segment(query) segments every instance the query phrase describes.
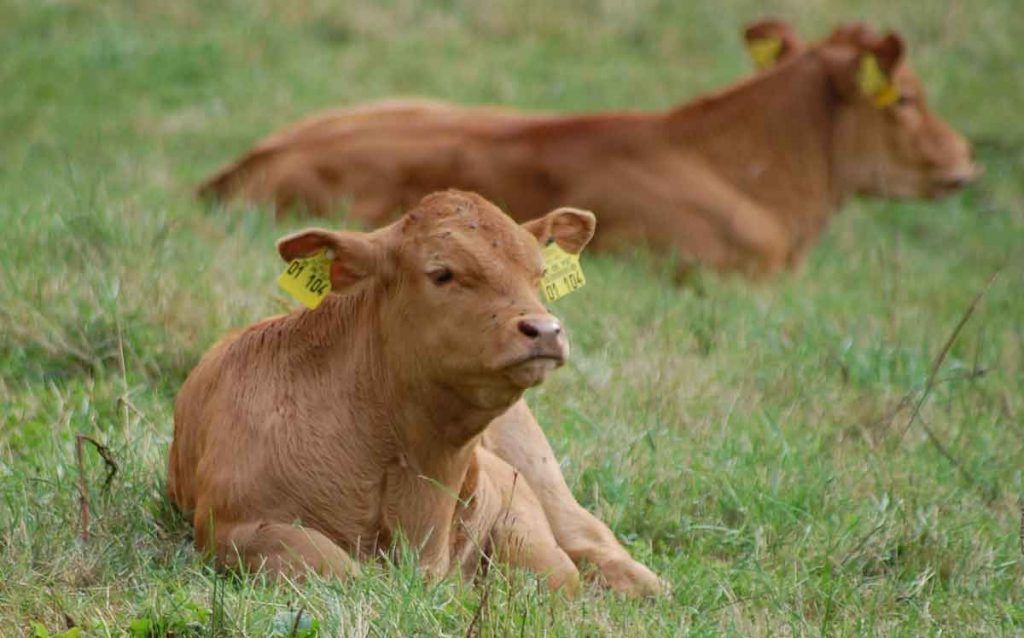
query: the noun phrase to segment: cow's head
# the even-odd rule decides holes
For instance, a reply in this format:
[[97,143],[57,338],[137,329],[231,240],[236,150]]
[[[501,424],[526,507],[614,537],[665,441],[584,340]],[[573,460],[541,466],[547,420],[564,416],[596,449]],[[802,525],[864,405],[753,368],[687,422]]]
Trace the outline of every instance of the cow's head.
[[805,49],[804,44],[789,23],[776,19],[764,19],[747,25],[743,32],[744,43],[749,54],[758,70],[764,70],[794,57]]
[[965,138],[928,108],[922,83],[905,59],[906,46],[899,35],[892,33],[882,37],[860,23],[839,28],[819,46],[819,51],[840,106],[833,144],[833,158],[838,184],[843,191],[882,197],[905,198],[939,198],[966,186],[981,173],[972,159],[971,148]]
[[506,407],[565,361],[570,348],[561,323],[545,309],[538,294],[544,269],[541,246],[553,240],[569,253],[579,253],[590,240],[596,225],[592,213],[564,207],[520,226],[480,195],[451,190],[429,195],[397,222],[371,233],[306,230],[281,239],[277,247],[285,261],[327,248],[333,255],[331,270],[332,294],[348,295],[355,300],[373,297],[382,344],[392,365],[414,372],[415,379],[448,388],[480,408]]

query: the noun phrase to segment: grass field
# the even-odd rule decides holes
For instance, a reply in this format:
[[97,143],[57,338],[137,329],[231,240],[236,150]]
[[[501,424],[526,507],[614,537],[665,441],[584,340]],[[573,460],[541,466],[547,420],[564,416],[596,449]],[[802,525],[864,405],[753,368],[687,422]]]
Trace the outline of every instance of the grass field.
[[[811,39],[842,19],[860,18],[902,31],[938,110],[973,140],[988,174],[971,190],[941,203],[850,202],[800,271],[759,285],[708,275],[689,288],[674,288],[664,266],[638,253],[634,259],[588,256],[588,287],[553,305],[571,328],[575,360],[529,396],[578,498],[673,586],[670,596],[630,602],[591,586],[571,603],[543,593],[521,572],[494,574],[476,629],[483,635],[1020,635],[1024,630],[1024,566],[1021,512],[1024,476],[1024,78],[1019,57],[1024,14],[1017,0],[928,2],[670,1],[364,2],[237,0],[205,4],[166,0],[83,2],[0,1],[0,636],[57,635],[72,619],[86,635],[164,635],[289,634],[296,609],[317,620],[322,635],[463,635],[481,606],[483,588],[454,581],[425,585],[412,563],[371,567],[355,582],[270,583],[215,574],[192,550],[189,526],[167,504],[163,488],[173,397],[192,364],[222,333],[290,306],[273,284],[280,265],[273,240],[309,221],[273,222],[267,210],[220,211],[199,205],[189,192],[202,176],[278,125],[320,108],[390,95],[421,95],[558,110],[666,106],[749,73],[738,33],[745,22],[771,13],[789,18]],[[82,450],[92,517],[89,542],[80,541],[76,434],[107,444],[120,470],[104,491],[104,464],[91,445]],[[943,358],[939,356],[962,316],[996,270],[997,276]]]

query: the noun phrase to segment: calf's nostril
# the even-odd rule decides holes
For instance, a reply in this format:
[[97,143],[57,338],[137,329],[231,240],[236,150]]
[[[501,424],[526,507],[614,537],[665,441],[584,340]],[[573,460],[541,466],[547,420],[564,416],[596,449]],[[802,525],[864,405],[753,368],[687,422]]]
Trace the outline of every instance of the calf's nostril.
[[517,325],[520,332],[527,337],[532,339],[537,338],[540,334],[539,329],[529,321],[523,320],[517,323]]

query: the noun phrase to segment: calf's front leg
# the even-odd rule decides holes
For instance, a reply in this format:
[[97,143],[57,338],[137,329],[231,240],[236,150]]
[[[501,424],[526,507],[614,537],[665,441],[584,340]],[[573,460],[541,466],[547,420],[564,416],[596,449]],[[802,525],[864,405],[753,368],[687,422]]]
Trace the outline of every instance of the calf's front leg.
[[517,470],[525,479],[542,508],[558,545],[577,563],[584,559],[596,566],[611,589],[630,595],[653,595],[662,592],[665,586],[652,571],[632,558],[607,526],[578,504],[568,487],[552,450],[543,432],[524,401],[520,401],[507,412],[490,424],[483,438],[483,446]]
[[477,456],[479,467],[479,485],[474,496],[477,502],[473,511],[477,521],[469,521],[469,525],[487,533],[494,551],[493,555],[498,561],[527,569],[544,577],[551,590],[560,590],[571,596],[577,591],[579,584],[579,573],[575,565],[555,539],[542,506],[527,481],[510,465],[485,449],[478,449]]

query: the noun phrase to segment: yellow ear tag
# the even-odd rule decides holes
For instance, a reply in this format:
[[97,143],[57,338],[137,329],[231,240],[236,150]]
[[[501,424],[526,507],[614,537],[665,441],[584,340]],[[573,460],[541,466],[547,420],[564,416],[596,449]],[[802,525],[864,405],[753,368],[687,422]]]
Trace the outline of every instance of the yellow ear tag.
[[897,101],[898,94],[893,84],[881,69],[876,56],[869,53],[860,57],[857,79],[859,89],[863,94],[871,99],[873,105],[879,108],[883,108]]
[[780,37],[769,36],[768,37],[753,39],[747,42],[747,49],[750,56],[753,60],[758,70],[763,70],[773,65],[776,61],[781,51],[782,45],[782,41]]
[[330,279],[330,270],[331,260],[324,248],[308,257],[295,259],[290,262],[285,271],[277,278],[278,285],[286,292],[309,309],[316,309],[331,290]]
[[899,99],[899,95],[892,83],[889,83],[883,90],[874,96],[873,103],[877,108],[884,108],[894,103]]
[[542,281],[542,290],[547,301],[552,302],[584,286],[586,282],[583,272],[579,263],[579,255],[566,252],[555,241],[550,241],[542,251],[545,269]]

